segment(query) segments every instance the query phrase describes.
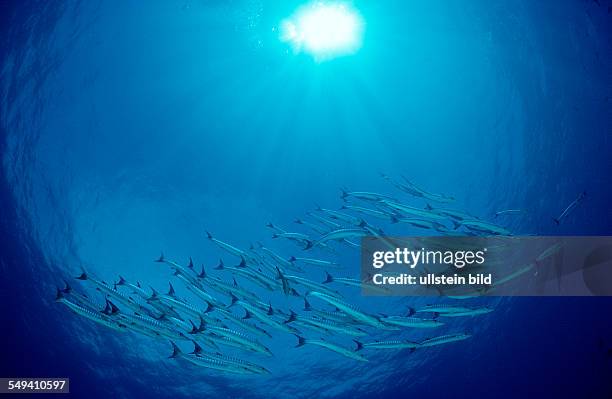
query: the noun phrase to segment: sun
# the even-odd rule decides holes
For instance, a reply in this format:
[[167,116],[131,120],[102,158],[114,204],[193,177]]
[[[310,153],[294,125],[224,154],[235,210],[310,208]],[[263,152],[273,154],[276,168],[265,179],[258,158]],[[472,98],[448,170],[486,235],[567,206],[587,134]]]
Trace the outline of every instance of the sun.
[[316,1],[302,6],[296,10],[294,14],[281,22],[281,40],[290,43],[295,52],[306,52],[310,54],[318,61],[328,60],[336,57],[355,53],[361,46],[364,24],[362,19],[358,12],[348,3],[336,1]]

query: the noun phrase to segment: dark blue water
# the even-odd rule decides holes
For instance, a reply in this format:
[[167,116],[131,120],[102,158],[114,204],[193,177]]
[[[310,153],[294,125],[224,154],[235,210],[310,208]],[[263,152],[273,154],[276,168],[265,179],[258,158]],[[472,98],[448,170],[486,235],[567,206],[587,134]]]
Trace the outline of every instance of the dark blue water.
[[[425,351],[373,353],[365,365],[313,347],[294,348],[295,338],[280,334],[269,344],[276,357],[263,362],[273,372],[269,378],[235,377],[189,368],[169,359],[170,345],[133,335],[117,334],[81,319],[54,302],[55,286],[78,274],[81,265],[110,281],[120,275],[165,289],[171,272],[151,262],[162,251],[181,262],[190,256],[210,269],[224,253],[205,239],[204,230],[243,248],[259,240],[289,256],[296,247],[270,239],[269,221],[288,228],[316,204],[336,209],[340,204],[340,187],[397,194],[378,174],[405,175],[429,190],[455,196],[459,207],[485,219],[501,209],[520,208],[527,212],[501,221],[516,234],[612,235],[612,73],[611,3],[605,1],[513,2],[354,2],[367,24],[362,47],[356,54],[319,63],[306,54],[295,54],[278,39],[277,26],[301,1],[180,1],[160,2],[1,2],[0,143],[0,254],[1,376],[70,376],[73,397],[182,397],[212,395],[227,397],[611,397],[612,324],[609,298],[516,298],[476,300],[496,306],[494,313],[451,323],[445,332],[472,331],[472,339]],[[345,292],[351,301],[372,312],[403,313],[414,300],[361,297],[358,290]],[[584,189],[588,198],[558,227],[551,220]],[[339,255],[345,277],[358,275],[358,254],[347,249]],[[277,306],[296,308],[300,304],[279,295],[271,298]],[[311,271],[308,277],[322,281],[322,271]],[[418,339],[423,334],[407,332],[405,337]]]

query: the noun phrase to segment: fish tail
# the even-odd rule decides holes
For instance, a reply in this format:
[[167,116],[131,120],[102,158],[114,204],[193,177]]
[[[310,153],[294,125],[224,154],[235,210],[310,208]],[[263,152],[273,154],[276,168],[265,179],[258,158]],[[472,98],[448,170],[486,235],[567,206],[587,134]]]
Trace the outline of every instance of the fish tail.
[[300,219],[296,219],[295,218],[294,223],[299,224],[303,224],[303,221]]
[[312,309],[311,305],[310,304],[306,298],[304,296],[304,306],[303,310],[306,311],[311,311]]
[[294,334],[298,340],[298,342],[296,346],[294,347],[300,347],[306,344],[306,339],[300,335]]
[[416,312],[416,310],[414,308],[410,307],[408,307],[408,310],[407,317],[409,317],[415,314]]
[[208,231],[206,231],[207,237],[208,239],[212,240],[214,238],[212,234]]
[[239,299],[232,293],[230,291],[231,303],[228,307],[231,307],[236,304],[236,303]]
[[326,279],[321,283],[325,284],[330,283],[334,281],[333,277],[329,272],[325,271],[326,277]]
[[553,218],[553,221],[557,224],[555,225],[559,225],[560,224],[560,220],[557,218]]
[[224,268],[224,264],[222,259],[220,259],[219,264],[215,267],[213,268],[216,270],[223,270]]
[[126,285],[126,280],[121,276],[119,276],[119,280],[115,285],[119,286]]
[[296,261],[297,260],[295,256],[292,256],[287,260],[292,263]]
[[355,351],[359,351],[363,349],[364,347],[362,342],[361,344],[361,342],[357,340],[353,340],[354,343],[355,341],[356,347]]
[[306,240],[306,244],[304,248],[302,249],[307,250],[313,247],[314,244],[313,241],[309,240]]
[[235,267],[242,268],[246,268],[247,266],[245,258],[242,255],[241,257],[241,262]]
[[194,267],[194,265],[192,257],[190,255],[189,260],[188,267],[189,269],[193,269]]
[[64,292],[58,287],[57,288],[55,301],[58,302],[65,298]]

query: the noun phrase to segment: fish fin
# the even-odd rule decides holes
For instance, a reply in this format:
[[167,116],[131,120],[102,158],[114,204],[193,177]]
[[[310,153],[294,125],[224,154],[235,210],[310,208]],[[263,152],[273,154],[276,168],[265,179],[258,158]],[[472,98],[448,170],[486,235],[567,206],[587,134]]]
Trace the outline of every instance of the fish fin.
[[107,298],[106,303],[106,304],[109,308],[109,313],[106,314],[110,315],[114,315],[118,313],[120,311],[118,307],[113,303],[109,300]]
[[83,270],[81,274],[82,275],[77,276],[76,279],[83,280],[87,280],[88,278],[88,276],[85,270]]
[[304,296],[304,309],[302,310],[307,311],[312,311],[312,308],[310,304],[306,298]]
[[182,354],[182,353],[178,346],[172,341],[170,341],[170,342],[172,346],[173,352],[169,357],[170,358],[176,358],[181,356]]
[[169,288],[168,295],[173,297],[177,296],[176,295],[175,291],[171,282],[167,283],[169,284]]
[[222,259],[220,259],[219,264],[215,267],[213,268],[216,270],[223,270],[224,268],[224,263]]
[[330,283],[334,281],[333,277],[329,272],[325,271],[326,277],[326,279],[321,283],[325,284]]
[[361,344],[361,342],[357,340],[353,340],[357,346],[355,350],[355,351],[359,351],[363,349],[364,347],[362,342]]
[[192,353],[190,353],[196,355],[202,353],[203,351],[202,347],[194,340],[192,340],[192,341],[194,345],[194,349]]
[[156,260],[154,261],[156,262],[160,262],[158,263],[165,262],[165,258],[163,252],[161,252],[160,257]]
[[199,324],[198,331],[200,332],[205,330],[206,328],[206,323],[202,316],[200,314],[199,317]]
[[65,279],[64,281],[65,285],[64,289],[60,290],[64,293],[68,293],[72,292],[72,289],[68,282]]
[[236,304],[236,302],[240,299],[234,295],[234,294],[230,292],[231,302],[232,303],[228,306],[231,307]]
[[294,334],[298,340],[298,342],[296,346],[294,347],[299,347],[305,345],[306,341],[306,339],[300,335]]
[[213,311],[214,310],[216,306],[214,304],[207,300],[205,300],[207,307],[204,313],[208,313]]
[[291,323],[297,319],[297,315],[294,311],[290,309],[290,314],[287,320],[282,323],[284,324]]

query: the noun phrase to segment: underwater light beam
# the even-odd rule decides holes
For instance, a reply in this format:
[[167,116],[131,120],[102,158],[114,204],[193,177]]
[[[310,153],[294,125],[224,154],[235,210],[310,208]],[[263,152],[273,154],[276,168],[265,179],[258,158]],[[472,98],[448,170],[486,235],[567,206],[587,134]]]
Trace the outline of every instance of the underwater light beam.
[[360,48],[362,39],[364,22],[358,12],[347,3],[339,1],[315,1],[302,6],[291,16],[281,22],[281,40],[290,43],[296,53],[303,51],[309,53],[318,61],[328,60],[339,56],[353,54]]

